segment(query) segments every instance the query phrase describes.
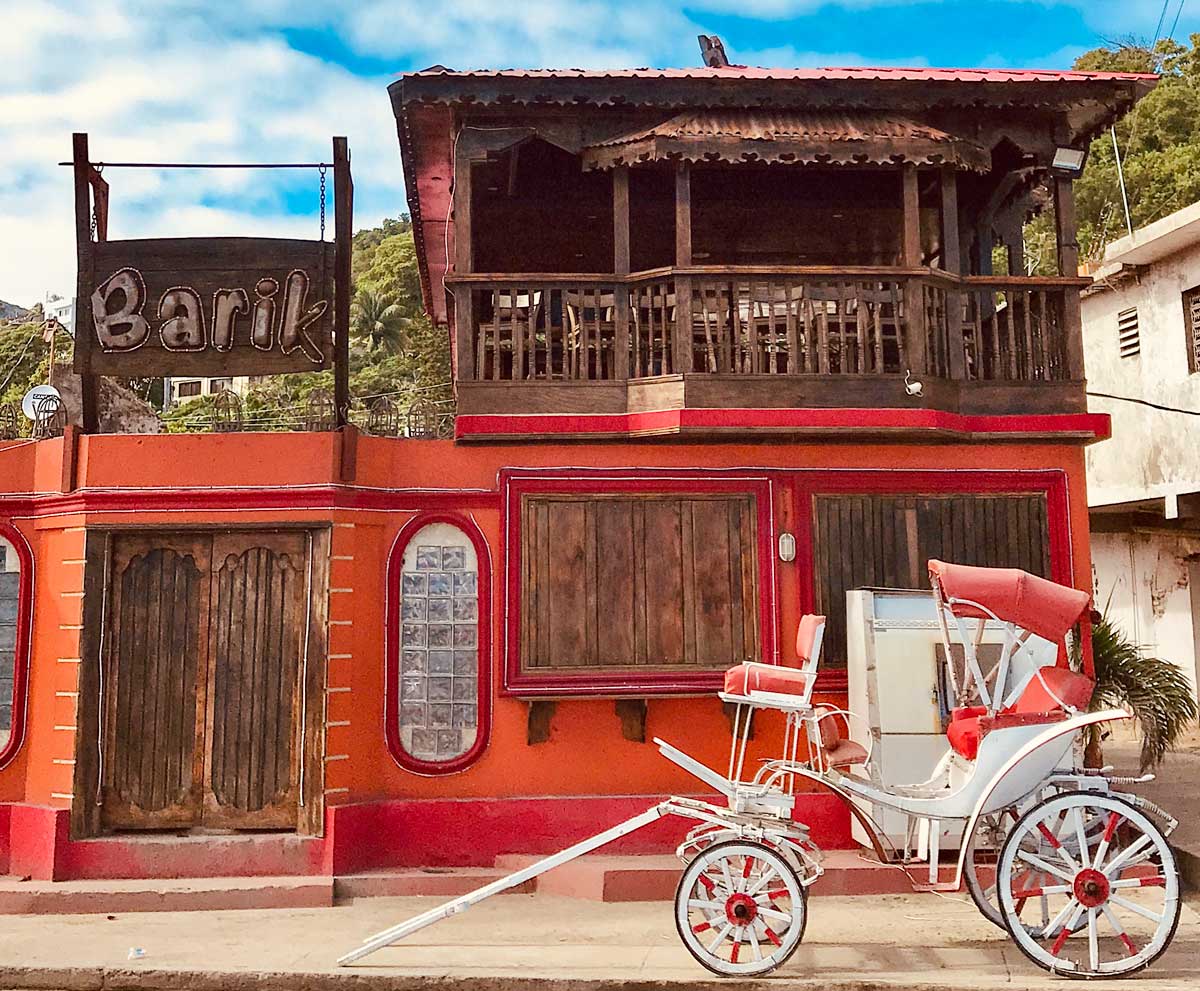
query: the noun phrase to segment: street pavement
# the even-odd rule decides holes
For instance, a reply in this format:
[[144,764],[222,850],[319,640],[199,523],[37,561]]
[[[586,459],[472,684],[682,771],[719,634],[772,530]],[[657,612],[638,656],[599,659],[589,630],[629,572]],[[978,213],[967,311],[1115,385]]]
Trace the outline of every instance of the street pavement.
[[[499,896],[340,971],[333,961],[371,934],[439,903],[429,898],[371,898],[319,909],[70,916],[11,916],[0,918],[0,988],[115,989],[129,988],[200,991],[337,991],[359,989],[467,991],[666,989],[733,989],[753,982],[715,979],[693,962],[676,937],[669,903],[604,903],[542,895]],[[787,965],[762,983],[773,988],[867,989],[1060,988],[1067,986],[1029,963],[1004,933],[984,921],[964,895],[927,894],[849,898],[834,896],[811,900],[806,940]],[[1106,982],[1106,987],[1137,987],[1143,991],[1197,987],[1200,982],[1200,917],[1194,900],[1186,906],[1173,946],[1151,969],[1128,981]],[[128,959],[134,947],[145,952],[141,959]]]

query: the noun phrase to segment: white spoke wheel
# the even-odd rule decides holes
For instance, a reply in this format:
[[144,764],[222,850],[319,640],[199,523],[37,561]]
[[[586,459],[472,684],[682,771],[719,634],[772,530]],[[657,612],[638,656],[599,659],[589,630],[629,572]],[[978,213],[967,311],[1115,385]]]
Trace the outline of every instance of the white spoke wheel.
[[[1010,831],[998,863],[997,884],[1006,929],[1023,953],[1042,968],[1070,977],[1101,978],[1124,976],[1148,966],[1168,947],[1178,925],[1180,910],[1179,876],[1173,853],[1159,828],[1137,808],[1111,795],[1069,791],[1036,804]],[[1032,921],[1026,908],[1037,905]]]
[[780,854],[763,844],[741,841],[716,843],[697,854],[684,871],[677,889],[675,901],[676,926],[683,944],[698,962],[717,975],[751,977],[766,974],[785,963],[801,942],[806,924],[806,893],[794,870]]

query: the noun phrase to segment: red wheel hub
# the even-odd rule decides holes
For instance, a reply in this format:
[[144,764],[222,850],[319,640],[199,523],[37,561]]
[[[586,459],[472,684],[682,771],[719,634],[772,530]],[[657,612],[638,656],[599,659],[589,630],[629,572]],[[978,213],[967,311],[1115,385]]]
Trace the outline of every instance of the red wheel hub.
[[1073,884],[1073,891],[1075,896],[1084,907],[1090,909],[1098,908],[1106,902],[1109,897],[1111,888],[1108,878],[1101,872],[1091,868],[1085,868],[1076,875]]
[[744,893],[736,893],[728,897],[725,906],[726,917],[730,924],[737,926],[746,926],[753,922],[758,912],[758,906],[753,897]]

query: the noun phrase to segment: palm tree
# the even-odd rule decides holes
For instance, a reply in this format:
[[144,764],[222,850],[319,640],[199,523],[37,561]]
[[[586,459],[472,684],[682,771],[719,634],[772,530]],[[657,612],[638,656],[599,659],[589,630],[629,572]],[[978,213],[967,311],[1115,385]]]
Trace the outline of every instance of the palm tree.
[[392,352],[399,352],[408,346],[406,330],[409,321],[402,313],[398,303],[390,295],[363,288],[356,294],[353,302],[352,329],[353,334],[367,341],[371,349],[380,348]]
[[[1120,707],[1130,708],[1142,732],[1141,771],[1159,764],[1192,720],[1197,718],[1198,708],[1188,680],[1181,670],[1171,662],[1145,655],[1105,615],[1093,624],[1091,638],[1097,683],[1089,706],[1092,711]],[[1085,765],[1095,767],[1102,766],[1100,727],[1094,726],[1088,730]]]

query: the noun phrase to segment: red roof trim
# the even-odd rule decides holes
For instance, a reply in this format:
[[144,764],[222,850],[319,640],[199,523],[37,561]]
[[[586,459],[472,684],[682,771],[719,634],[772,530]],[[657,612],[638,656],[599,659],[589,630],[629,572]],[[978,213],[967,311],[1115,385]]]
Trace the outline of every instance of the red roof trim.
[[399,78],[429,78],[440,77],[470,79],[517,78],[544,79],[711,79],[794,80],[877,80],[983,82],[1076,82],[1099,81],[1155,81],[1159,75],[1150,73],[1090,72],[1066,70],[964,68],[860,67],[774,68],[731,66],[727,68],[642,68],[599,70],[577,69],[539,69],[455,70],[438,67],[402,74]]
[[609,414],[469,414],[456,417],[455,437],[461,440],[540,435],[588,435],[601,436],[674,435],[686,432],[711,432],[755,430],[854,432],[915,432],[956,437],[984,434],[1022,438],[1072,436],[1089,440],[1107,439],[1111,434],[1111,421],[1107,414],[967,415],[928,409],[681,409]]

